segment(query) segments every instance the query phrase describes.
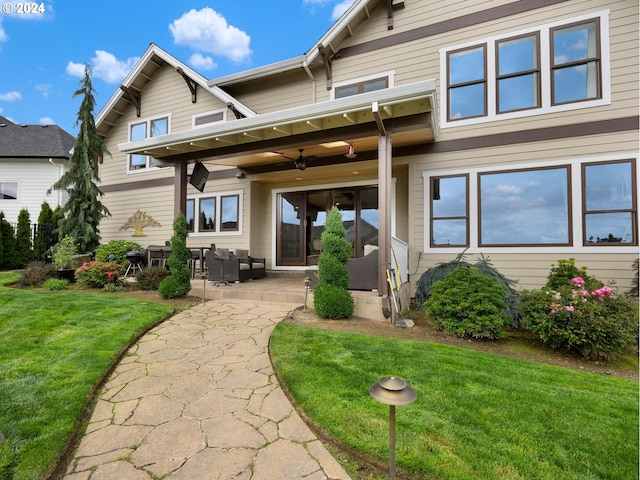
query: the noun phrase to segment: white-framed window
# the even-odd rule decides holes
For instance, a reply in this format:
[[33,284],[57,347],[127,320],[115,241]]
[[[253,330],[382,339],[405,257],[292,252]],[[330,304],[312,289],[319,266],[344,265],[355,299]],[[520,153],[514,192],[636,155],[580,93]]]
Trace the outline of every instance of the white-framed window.
[[214,194],[208,193],[189,196],[186,207],[187,211],[186,217],[188,225],[188,230],[192,236],[201,236],[214,234],[219,235],[242,235],[242,220],[243,190],[235,190],[233,191],[221,191]]
[[[135,142],[145,140],[149,138],[156,137],[170,133],[171,114],[131,122],[129,124],[129,142]],[[151,157],[147,155],[135,154],[129,154],[127,168],[128,173],[145,171],[151,168],[156,168],[151,166]]]
[[211,124],[211,123],[224,122],[227,120],[227,109],[225,108],[196,114],[192,115],[192,128],[200,127]]
[[606,105],[611,104],[609,37],[609,9],[514,32],[441,49],[440,54],[441,76],[441,124],[443,128]]
[[0,182],[0,200],[18,200],[18,182]]
[[445,251],[467,249],[471,252],[521,252],[538,253],[547,251],[550,247],[559,252],[592,251],[599,248],[620,251],[637,251],[638,241],[637,156],[616,155],[603,158],[570,159],[521,165],[512,168],[488,167],[461,171],[423,172],[425,203],[425,251]]
[[331,100],[342,98],[359,94],[394,87],[394,71],[388,71],[379,73],[333,83],[330,95]]

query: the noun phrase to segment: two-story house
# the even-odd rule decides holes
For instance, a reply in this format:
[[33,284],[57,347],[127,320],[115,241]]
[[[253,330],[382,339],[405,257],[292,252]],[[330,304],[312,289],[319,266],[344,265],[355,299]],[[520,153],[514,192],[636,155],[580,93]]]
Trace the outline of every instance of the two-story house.
[[[105,203],[113,215],[99,226],[105,242],[132,234],[119,228],[139,208],[163,225],[145,230],[147,244],[162,243],[170,237],[172,221],[182,211],[190,222],[189,247],[215,245],[246,250],[267,260],[267,269],[305,269],[314,261],[327,210],[335,204],[340,209],[357,257],[364,255],[366,245],[378,245],[378,290],[384,293],[384,272],[397,256],[406,254],[409,275],[415,280],[427,268],[465,251],[471,261],[482,253],[507,276],[529,289],[543,284],[552,264],[563,258],[573,258],[601,280],[614,279],[623,288],[630,284],[632,262],[638,257],[639,51],[638,2],[582,0],[440,2],[424,0],[356,0],[340,19],[300,57],[209,81],[152,43],[97,118],[98,129],[113,157],[105,157],[100,172]],[[204,170],[206,181],[195,182]]]
[[66,193],[59,191],[47,192],[58,179],[66,172],[68,162],[76,139],[56,125],[18,125],[4,117],[0,116],[0,209],[9,223],[17,223],[19,212],[23,209],[28,209],[32,223],[36,222],[43,202],[47,202],[53,209],[66,203]]

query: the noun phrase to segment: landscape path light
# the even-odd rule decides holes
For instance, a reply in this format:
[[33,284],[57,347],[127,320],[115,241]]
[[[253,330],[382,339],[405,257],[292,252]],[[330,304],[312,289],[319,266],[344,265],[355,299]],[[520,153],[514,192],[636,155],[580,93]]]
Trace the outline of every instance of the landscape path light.
[[395,406],[400,405],[406,405],[415,401],[417,397],[417,393],[403,378],[392,376],[382,378],[370,387],[369,392],[374,399],[390,406],[390,435],[389,433],[390,442],[389,479],[395,480]]

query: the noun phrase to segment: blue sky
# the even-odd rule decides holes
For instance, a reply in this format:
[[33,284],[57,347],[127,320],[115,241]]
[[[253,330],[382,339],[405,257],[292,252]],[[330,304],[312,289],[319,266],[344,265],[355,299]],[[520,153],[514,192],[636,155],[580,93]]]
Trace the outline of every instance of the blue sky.
[[36,4],[4,0],[0,0],[0,114],[18,124],[56,124],[75,136],[78,128],[75,124],[81,99],[72,95],[79,87],[85,64],[89,64],[93,71],[92,81],[96,94],[95,116],[116,90],[124,77],[151,43],[156,44],[207,78],[215,78],[298,56],[312,47],[354,0],[224,0],[159,2],[155,0],[112,0],[105,2],[70,0],[52,0]]

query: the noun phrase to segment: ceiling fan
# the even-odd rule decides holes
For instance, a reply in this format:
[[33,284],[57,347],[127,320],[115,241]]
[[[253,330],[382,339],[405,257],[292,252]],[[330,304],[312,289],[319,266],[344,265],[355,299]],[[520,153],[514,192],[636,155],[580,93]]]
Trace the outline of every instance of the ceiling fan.
[[305,157],[303,154],[304,149],[300,148],[299,151],[299,157],[295,159],[292,159],[288,157],[284,157],[294,161],[294,167],[300,170],[305,170],[307,166],[307,161],[311,161],[315,159],[317,156],[313,155]]

